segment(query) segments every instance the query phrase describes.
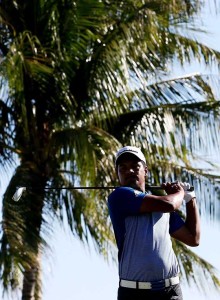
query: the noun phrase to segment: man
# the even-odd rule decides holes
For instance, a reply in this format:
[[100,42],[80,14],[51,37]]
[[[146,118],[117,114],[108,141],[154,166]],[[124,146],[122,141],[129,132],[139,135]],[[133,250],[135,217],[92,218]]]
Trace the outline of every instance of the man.
[[[179,269],[177,259],[172,248],[172,244],[170,236],[190,246],[198,246],[200,237],[200,229],[199,216],[196,202],[195,193],[187,191],[189,184],[185,183],[166,183],[161,185],[166,190],[166,195],[160,196],[153,195],[145,193],[145,181],[148,171],[145,157],[139,148],[130,146],[126,146],[119,150],[116,155],[116,171],[120,183],[120,187],[116,189],[109,195],[108,202],[108,206],[118,248],[119,270],[119,277],[118,300],[145,300],[152,299],[161,300],[166,299],[179,300],[183,299],[178,277]],[[186,218],[185,223],[176,211],[181,205],[184,198],[186,205]]]

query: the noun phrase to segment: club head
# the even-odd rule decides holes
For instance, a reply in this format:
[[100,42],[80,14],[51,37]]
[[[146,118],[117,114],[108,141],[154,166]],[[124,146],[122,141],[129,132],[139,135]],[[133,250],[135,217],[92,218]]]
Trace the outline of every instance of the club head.
[[26,189],[26,187],[19,187],[16,191],[12,198],[13,200],[17,202],[21,197],[23,193]]

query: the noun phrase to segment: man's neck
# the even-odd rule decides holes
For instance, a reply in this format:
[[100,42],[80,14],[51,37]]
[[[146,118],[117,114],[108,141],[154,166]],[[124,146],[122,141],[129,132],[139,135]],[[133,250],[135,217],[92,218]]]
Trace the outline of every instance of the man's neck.
[[143,192],[145,192],[145,186],[141,187],[143,186],[139,186],[133,185],[134,186],[131,185],[127,186],[130,187],[136,190]]

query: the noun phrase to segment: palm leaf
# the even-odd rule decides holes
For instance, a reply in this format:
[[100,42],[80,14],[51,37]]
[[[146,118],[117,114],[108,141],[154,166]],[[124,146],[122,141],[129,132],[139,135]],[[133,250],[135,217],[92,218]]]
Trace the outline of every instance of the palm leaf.
[[23,166],[17,169],[8,186],[3,199],[3,211],[2,228],[4,229],[1,235],[1,254],[0,258],[1,262],[0,266],[1,266],[0,272],[4,287],[6,290],[10,288],[14,289],[19,287],[21,283],[22,274],[25,268],[30,268],[30,266],[35,265],[36,251],[36,244],[40,251],[42,246],[46,244],[45,241],[36,234],[36,228],[30,220],[34,218],[31,207],[33,205],[37,208],[37,198],[33,197],[33,194],[22,197],[21,202],[14,202],[12,199],[13,193],[19,185],[23,185],[24,181],[28,181],[27,167]]
[[217,270],[209,263],[205,260],[201,258],[183,244],[182,243],[175,240],[174,242],[173,240],[173,245],[176,250],[178,254],[178,260],[181,267],[181,271],[182,277],[186,279],[189,284],[192,280],[204,292],[207,292],[207,289],[208,285],[203,283],[207,282],[211,282],[215,286],[217,290],[219,290],[220,284],[219,279],[217,276]]
[[[128,143],[140,145],[146,153],[151,169],[150,179],[159,182],[163,178],[189,178],[198,189],[202,186],[200,180],[197,185],[193,172],[206,179],[208,188],[214,186],[209,182],[218,180],[216,174],[210,173],[208,168],[215,166],[212,162],[204,169],[197,170],[193,164],[196,154],[194,150],[202,145],[202,136],[193,129],[205,121],[209,125],[203,133],[211,133],[210,146],[218,150],[217,125],[219,97],[208,80],[199,75],[167,81],[163,79],[166,72],[166,64],[177,58],[182,63],[197,58],[206,63],[219,62],[219,53],[198,42],[186,32],[194,33],[196,28],[188,23],[200,9],[201,1],[141,1],[137,0],[121,1],[94,0],[66,1],[30,1],[22,2],[7,0],[0,3],[0,50],[1,60],[0,71],[2,92],[0,107],[2,122],[0,126],[0,146],[4,147],[1,164],[5,158],[10,159],[13,152],[19,164],[4,196],[1,272],[5,287],[9,286],[14,287],[19,284],[18,274],[26,274],[33,269],[34,264],[38,267],[39,255],[45,243],[41,235],[50,233],[47,217],[58,218],[62,223],[66,218],[72,233],[86,243],[92,237],[98,250],[102,252],[113,244],[105,201],[107,192],[101,191],[96,195],[81,191],[69,190],[47,190],[46,187],[59,186],[67,187],[77,184],[94,185],[101,182],[105,184],[116,183],[113,160],[114,151],[123,144]],[[11,197],[18,185],[27,185],[29,189],[19,204],[12,202]],[[17,234],[14,238],[12,234],[15,224],[20,224]],[[39,297],[40,292],[36,286],[35,297]],[[22,254],[26,249],[30,254],[26,257]],[[206,206],[211,208],[213,204],[211,200]],[[190,138],[195,138],[195,143],[191,143]],[[24,246],[18,243],[25,240]],[[184,134],[190,135],[183,139]],[[205,189],[201,189],[202,196]],[[159,162],[160,168],[156,167]]]

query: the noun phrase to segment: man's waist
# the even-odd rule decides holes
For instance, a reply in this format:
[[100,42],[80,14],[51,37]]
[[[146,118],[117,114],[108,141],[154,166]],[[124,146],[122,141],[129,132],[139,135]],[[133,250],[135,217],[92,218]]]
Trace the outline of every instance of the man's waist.
[[175,276],[170,278],[157,281],[134,281],[122,279],[120,279],[119,286],[122,287],[136,289],[147,289],[158,290],[163,289],[170,286],[174,285],[179,284],[179,276]]

